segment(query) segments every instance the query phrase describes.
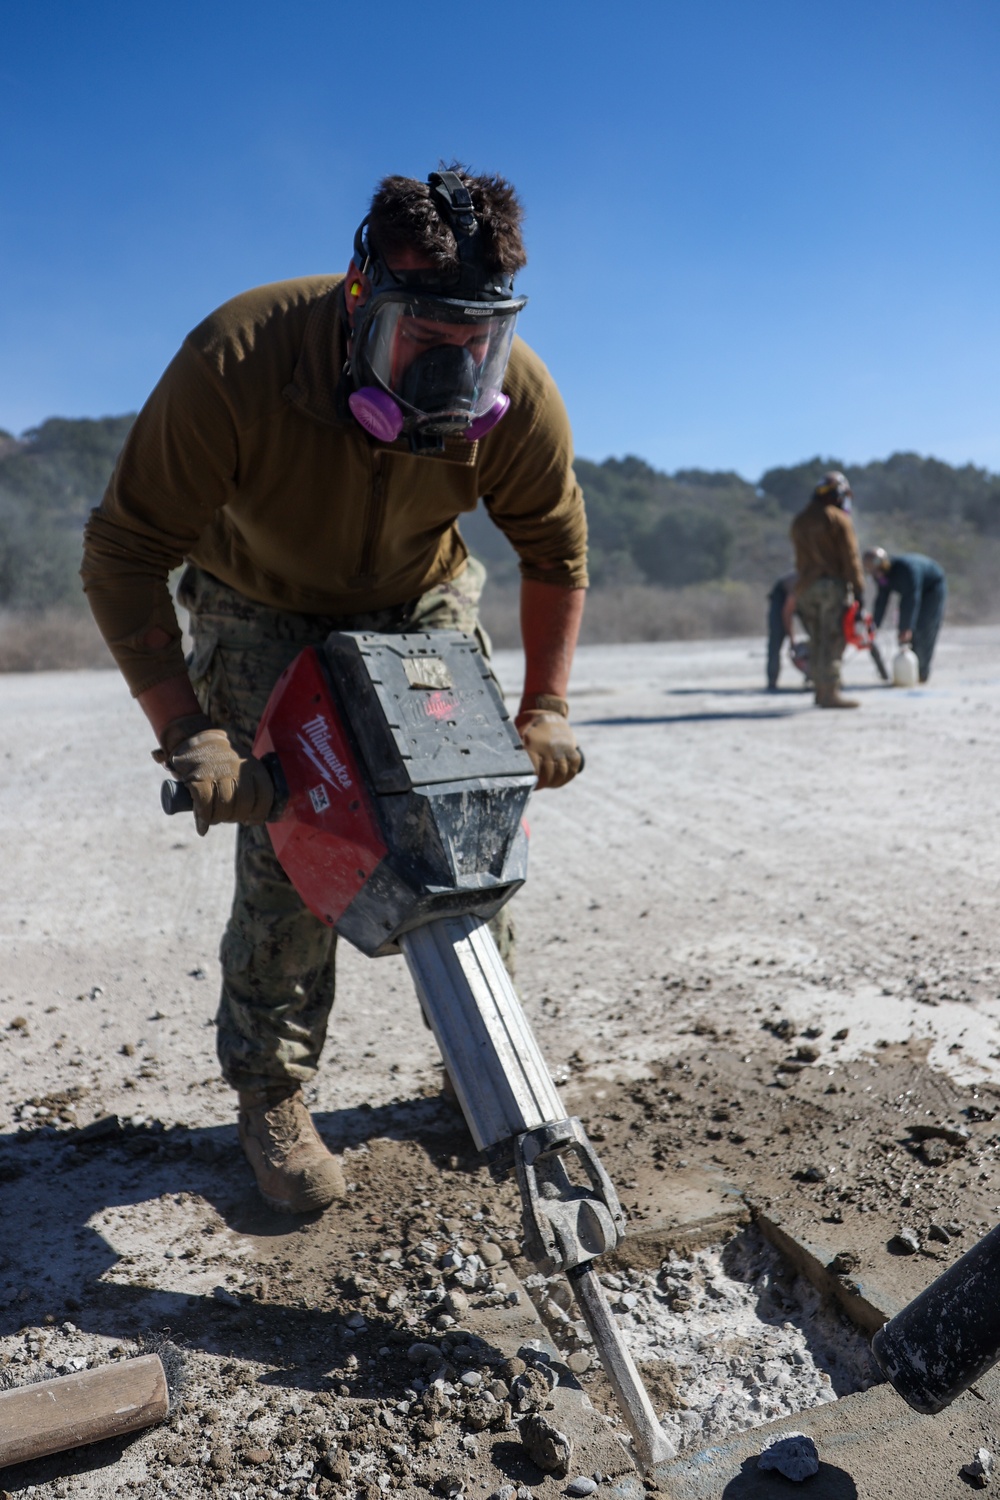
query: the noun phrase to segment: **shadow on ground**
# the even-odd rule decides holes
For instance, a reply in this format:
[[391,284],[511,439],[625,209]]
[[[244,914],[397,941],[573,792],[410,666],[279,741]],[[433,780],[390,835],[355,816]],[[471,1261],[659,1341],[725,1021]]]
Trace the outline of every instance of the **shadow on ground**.
[[[744,1461],[740,1473],[729,1482],[721,1493],[721,1500],[773,1500],[798,1493],[802,1486],[771,1470],[760,1470],[755,1456]],[[847,1472],[837,1467],[821,1462],[818,1472],[807,1480],[809,1500],[857,1500],[859,1492],[853,1479]]]
[[782,696],[800,698],[806,701],[811,700],[813,692],[798,685],[785,686],[780,684],[774,689],[769,689],[765,686],[755,687],[713,687],[709,686],[669,688],[664,690],[664,695],[670,697],[719,697],[745,699],[767,698],[772,699],[776,696]]
[[627,716],[576,720],[577,727],[642,727],[667,726],[686,723],[713,722],[740,720],[750,721],[793,717],[797,711],[793,709],[762,709],[756,710],[711,712],[653,716]]
[[[360,1239],[374,1199],[360,1190],[323,1225],[324,1214],[292,1218],[270,1211],[259,1197],[232,1125],[192,1130],[110,1116],[80,1130],[41,1129],[0,1138],[0,1185],[5,1233],[0,1252],[0,1339],[70,1321],[81,1331],[114,1342],[169,1338],[182,1346],[276,1366],[271,1379],[306,1389],[323,1387],[345,1350],[344,1312],[357,1296],[339,1297],[336,1287]],[[383,1138],[408,1144],[415,1181],[434,1176],[445,1159],[451,1171],[478,1170],[478,1156],[461,1118],[451,1105],[434,1096],[383,1106],[313,1114],[318,1127],[332,1147],[354,1149]],[[397,1345],[401,1335],[396,1319],[370,1313],[363,1336],[348,1339],[351,1350]],[[404,1388],[411,1374],[397,1355],[378,1371],[382,1396]],[[253,1242],[252,1253],[234,1261],[232,1236]],[[337,1376],[365,1395],[364,1359],[357,1375]],[[234,1264],[247,1269],[246,1285],[226,1284]],[[189,1275],[195,1286],[190,1293],[176,1286]],[[372,1157],[368,1151],[357,1158],[360,1173]],[[108,1211],[125,1211],[107,1223]]]

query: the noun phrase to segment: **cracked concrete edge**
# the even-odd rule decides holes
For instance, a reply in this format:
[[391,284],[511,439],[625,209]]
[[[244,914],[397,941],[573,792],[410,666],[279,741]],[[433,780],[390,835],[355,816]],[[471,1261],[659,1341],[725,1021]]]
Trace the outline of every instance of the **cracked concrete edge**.
[[855,1326],[870,1339],[881,1326],[904,1305],[887,1288],[872,1279],[855,1280],[832,1272],[827,1268],[837,1251],[829,1245],[819,1245],[792,1234],[763,1212],[755,1212],[754,1220],[763,1235],[789,1262],[797,1272],[805,1277],[826,1300],[836,1303]]
[[620,1246],[601,1258],[602,1269],[655,1269],[673,1251],[683,1256],[719,1243],[753,1222],[775,1249],[828,1300],[840,1306],[852,1323],[869,1338],[910,1299],[904,1299],[880,1277],[855,1277],[835,1274],[827,1268],[842,1246],[839,1240],[825,1239],[820,1224],[808,1240],[754,1203],[753,1197],[723,1175],[698,1168],[666,1181],[656,1219],[631,1228]]
[[756,1457],[782,1436],[800,1432],[814,1439],[820,1458],[820,1472],[808,1481],[809,1500],[842,1500],[853,1494],[860,1500],[911,1500],[914,1494],[942,1496],[967,1492],[958,1472],[980,1447],[996,1445],[994,1413],[1000,1393],[1000,1377],[993,1375],[979,1384],[979,1395],[967,1391],[937,1417],[922,1416],[907,1406],[887,1384],[741,1432],[728,1441],[658,1466],[654,1474],[662,1492],[672,1500],[764,1499],[775,1495],[778,1482],[772,1472],[757,1471]]
[[683,1257],[723,1241],[751,1222],[752,1211],[741,1190],[722,1175],[701,1169],[690,1169],[666,1182],[656,1218],[645,1220],[630,1227],[620,1246],[600,1257],[600,1269],[654,1270],[673,1252]]

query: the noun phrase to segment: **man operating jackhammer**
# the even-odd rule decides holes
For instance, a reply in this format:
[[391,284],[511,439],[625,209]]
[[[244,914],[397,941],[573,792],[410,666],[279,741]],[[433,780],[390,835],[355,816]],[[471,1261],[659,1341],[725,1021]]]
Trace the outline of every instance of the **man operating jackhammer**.
[[[301,1089],[316,1073],[333,999],[335,932],[308,911],[278,864],[263,824],[274,796],[270,778],[250,747],[275,680],[300,652],[337,630],[406,631],[457,629],[483,636],[477,616],[485,570],[468,554],[455,523],[481,499],[520,557],[525,681],[515,722],[543,789],[566,784],[582,766],[565,699],[586,589],[586,527],[565,407],[543,363],[513,332],[524,302],[512,283],[526,262],[516,191],[502,177],[474,176],[458,164],[421,180],[384,178],[357,233],[347,275],[316,276],[259,287],[224,304],[190,334],[138,415],[103,499],[87,524],[82,575],[94,617],[160,745],[155,755],[190,792],[199,835],[215,823],[238,822],[235,896],[221,945],[222,989],[217,1021],[221,1073],[238,1094],[239,1137],[264,1199],[290,1214],[322,1209],[345,1192],[343,1171],[314,1128]],[[167,574],[184,562],[178,600],[189,612],[194,648],[185,662]],[[513,943],[503,907],[493,931],[509,966]]]
[[842,697],[840,690],[841,659],[844,651],[843,617],[850,591],[856,601],[863,602],[864,576],[859,548],[850,516],[852,490],[844,473],[832,470],[819,481],[807,506],[794,518],[790,534],[794,546],[798,576],[797,610],[810,638],[810,668],[815,690],[815,703],[822,708],[856,708],[858,700]]

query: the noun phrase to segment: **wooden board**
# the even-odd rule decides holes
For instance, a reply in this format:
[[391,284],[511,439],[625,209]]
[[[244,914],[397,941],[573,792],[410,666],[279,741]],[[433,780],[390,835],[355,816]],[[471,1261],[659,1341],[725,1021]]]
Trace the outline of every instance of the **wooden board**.
[[99,1440],[126,1434],[163,1420],[170,1409],[167,1382],[160,1356],[153,1354],[45,1381],[0,1393],[0,1468]]

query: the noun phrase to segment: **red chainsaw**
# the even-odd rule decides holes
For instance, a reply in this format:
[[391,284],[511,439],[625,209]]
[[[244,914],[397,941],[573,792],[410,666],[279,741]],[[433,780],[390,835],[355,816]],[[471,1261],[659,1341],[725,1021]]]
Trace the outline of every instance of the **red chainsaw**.
[[865,612],[861,601],[855,601],[845,608],[842,619],[842,624],[845,643],[863,651],[868,651],[882,681],[889,682],[890,675],[887,669],[876,641],[876,630],[872,615]]

